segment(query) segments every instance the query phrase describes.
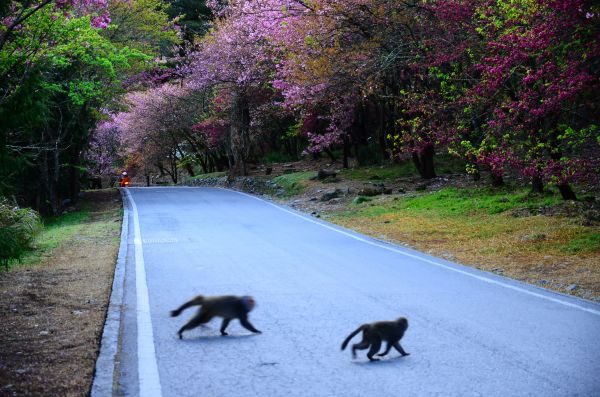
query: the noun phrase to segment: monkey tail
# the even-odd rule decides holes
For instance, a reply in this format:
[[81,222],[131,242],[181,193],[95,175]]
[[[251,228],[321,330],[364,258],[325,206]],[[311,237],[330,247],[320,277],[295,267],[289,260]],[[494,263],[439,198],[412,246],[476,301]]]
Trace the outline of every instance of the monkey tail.
[[198,295],[193,299],[187,302],[181,306],[177,309],[170,312],[171,316],[174,317],[178,316],[182,311],[190,307],[195,306],[200,306],[204,304],[205,300],[204,296],[202,295]]
[[367,325],[368,324],[363,324],[350,334],[343,342],[341,346],[341,350],[344,350],[347,346],[350,340],[359,333],[364,330],[364,329]]

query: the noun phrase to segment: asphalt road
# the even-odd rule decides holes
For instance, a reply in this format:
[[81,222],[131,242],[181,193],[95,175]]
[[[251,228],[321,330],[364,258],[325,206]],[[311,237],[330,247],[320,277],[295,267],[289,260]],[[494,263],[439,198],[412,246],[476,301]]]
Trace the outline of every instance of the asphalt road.
[[[600,305],[520,283],[366,237],[266,201],[237,192],[210,188],[130,188],[119,268],[92,395],[165,396],[585,396],[600,396]],[[219,319],[187,333],[179,341],[176,332],[196,310],[191,308],[175,319],[168,312],[199,293],[206,295],[233,294],[254,296],[258,305],[249,318],[263,334],[253,335],[234,321],[229,327],[230,337],[219,337]],[[393,319],[401,316],[409,318],[409,328],[401,344],[412,355],[402,358],[395,350],[378,363],[369,363],[363,351],[355,361],[348,350],[340,352],[341,341],[361,323]]]

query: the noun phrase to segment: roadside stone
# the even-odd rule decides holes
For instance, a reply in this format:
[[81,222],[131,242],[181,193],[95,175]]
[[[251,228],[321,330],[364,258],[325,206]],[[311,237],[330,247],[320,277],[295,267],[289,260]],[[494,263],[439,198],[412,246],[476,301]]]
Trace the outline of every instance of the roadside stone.
[[381,194],[381,190],[368,187],[361,189],[357,193],[361,196],[365,196],[369,197],[376,196]]
[[325,202],[335,198],[338,198],[342,191],[338,189],[334,189],[336,190],[326,192],[322,195],[320,201]]
[[417,191],[426,191],[429,185],[429,182],[424,182],[426,183],[422,183],[416,186],[415,189]]
[[549,284],[549,281],[544,279],[541,279],[540,281],[539,279],[537,283],[541,285],[545,285]]
[[575,291],[579,289],[579,286],[576,284],[570,284],[567,288],[566,286],[566,290],[570,292]]
[[533,215],[530,209],[526,208],[519,208],[521,209],[516,209],[511,212],[511,216],[515,217],[516,218],[525,217],[529,217]]
[[496,267],[491,269],[491,272],[498,274],[502,274],[504,273],[504,269],[500,267]]

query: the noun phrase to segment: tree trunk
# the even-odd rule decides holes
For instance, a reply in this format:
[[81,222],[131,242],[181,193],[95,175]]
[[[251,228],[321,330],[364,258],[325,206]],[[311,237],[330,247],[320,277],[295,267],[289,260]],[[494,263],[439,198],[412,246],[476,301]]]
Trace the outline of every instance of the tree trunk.
[[561,184],[557,185],[558,188],[561,195],[564,200],[577,200],[577,199],[576,195],[568,183],[563,183],[565,184]]
[[501,175],[496,174],[492,172],[491,174],[492,186],[495,187],[499,187],[504,185],[504,183],[503,176]]
[[230,176],[247,175],[247,155],[250,149],[249,134],[249,115],[248,102],[244,95],[238,92],[234,91],[232,95],[232,104],[230,116],[230,144],[233,157],[233,163],[230,169]]
[[540,193],[540,194],[544,192],[544,185],[541,177],[537,176],[534,176],[532,179],[532,191],[535,193]]

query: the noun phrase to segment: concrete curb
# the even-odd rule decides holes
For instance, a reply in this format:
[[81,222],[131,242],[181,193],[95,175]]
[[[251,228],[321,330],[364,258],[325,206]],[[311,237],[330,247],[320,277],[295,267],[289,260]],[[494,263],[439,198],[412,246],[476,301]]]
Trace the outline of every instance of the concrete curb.
[[127,197],[121,189],[124,210],[120,244],[114,275],[111,294],[105,322],[103,330],[99,354],[96,363],[95,372],[90,395],[94,397],[112,396],[114,393],[114,374],[116,365],[116,361],[119,350],[119,337],[123,302],[124,290],[125,268],[126,264],[128,240],[128,228],[129,210]]

